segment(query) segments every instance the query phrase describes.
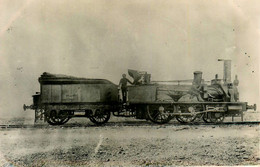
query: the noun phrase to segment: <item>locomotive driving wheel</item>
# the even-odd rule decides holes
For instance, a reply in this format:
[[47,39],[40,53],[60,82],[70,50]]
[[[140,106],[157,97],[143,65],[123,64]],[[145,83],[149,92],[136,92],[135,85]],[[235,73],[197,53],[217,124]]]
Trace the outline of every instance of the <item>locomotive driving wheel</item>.
[[94,124],[100,125],[106,123],[107,123],[110,118],[111,113],[109,111],[105,110],[102,110],[98,109],[94,112],[96,113],[91,117],[89,118],[91,122],[96,123]]
[[188,115],[182,115],[176,116],[177,121],[179,121],[181,123],[190,123],[194,121],[197,117],[196,112],[196,106],[194,105],[182,105],[184,106],[179,106],[179,112],[185,114],[190,114]]
[[47,118],[47,122],[51,125],[60,125],[64,124],[69,121],[70,117],[68,116],[68,112],[64,111],[57,112],[56,110],[52,110]]
[[211,121],[209,117],[210,113],[204,113],[202,117],[203,121],[206,123],[211,123]]
[[213,112],[209,113],[209,118],[210,122],[215,123],[219,123],[223,122],[225,117],[225,113],[223,112]]
[[164,106],[147,106],[147,109],[148,117],[151,121],[155,123],[160,124],[168,123],[172,118],[170,114],[171,112],[171,110]]

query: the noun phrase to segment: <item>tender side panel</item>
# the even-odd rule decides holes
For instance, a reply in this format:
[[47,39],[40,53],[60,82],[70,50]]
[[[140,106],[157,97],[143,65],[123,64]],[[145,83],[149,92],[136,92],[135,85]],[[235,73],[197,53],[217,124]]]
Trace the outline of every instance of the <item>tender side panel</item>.
[[99,102],[100,100],[100,86],[95,84],[79,84],[80,87],[77,91],[76,89],[74,90],[75,92],[78,91],[77,93],[80,98],[79,101],[82,102]]
[[41,89],[42,91],[41,98],[42,96],[42,102],[45,103],[74,103],[99,102],[116,102],[118,99],[118,93],[117,86],[116,86],[112,84],[49,84],[43,84]]
[[53,85],[41,85],[41,97],[42,103],[47,103],[51,102],[51,86]]
[[[100,86],[95,84],[65,84],[63,85],[59,85],[61,88],[60,97],[61,97],[60,99],[62,103],[67,103],[76,102],[74,103],[81,102],[99,102],[100,100]],[[56,85],[52,85],[52,87],[54,86],[58,86]],[[54,102],[58,102],[56,101],[51,101]],[[51,89],[54,90],[56,89]]]
[[64,85],[61,85],[62,89],[61,94],[61,102],[65,103],[68,102],[72,102],[73,98],[75,99],[76,94],[75,96],[72,92],[72,85],[68,84]]
[[82,97],[81,99],[82,92],[81,85],[79,84],[71,84],[70,93],[68,96],[69,96],[70,102],[83,102],[81,101]]
[[61,102],[61,85],[51,85],[51,102]]

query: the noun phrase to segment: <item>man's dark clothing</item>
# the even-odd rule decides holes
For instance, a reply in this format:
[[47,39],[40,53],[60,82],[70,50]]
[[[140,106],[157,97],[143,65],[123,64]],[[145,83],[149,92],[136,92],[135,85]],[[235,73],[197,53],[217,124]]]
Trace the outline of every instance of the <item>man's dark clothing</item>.
[[127,86],[127,82],[131,83],[127,78],[123,78],[121,79],[119,84],[121,84],[121,88],[126,88]]
[[127,78],[123,78],[121,79],[119,84],[121,84],[121,88],[123,99],[124,104],[126,102],[127,92],[127,82],[131,83],[132,84]]

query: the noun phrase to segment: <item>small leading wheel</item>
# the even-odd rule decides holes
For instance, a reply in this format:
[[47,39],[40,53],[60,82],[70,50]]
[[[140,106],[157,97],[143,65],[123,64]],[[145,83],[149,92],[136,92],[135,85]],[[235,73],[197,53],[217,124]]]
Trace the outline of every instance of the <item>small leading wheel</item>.
[[190,123],[192,122],[197,118],[196,113],[196,106],[194,105],[190,105],[186,106],[187,105],[183,106],[179,106],[179,109],[180,113],[184,114],[188,114],[186,115],[182,115],[176,116],[177,121],[179,121],[181,123]]
[[68,112],[64,111],[57,112],[56,110],[52,110],[47,118],[47,122],[51,125],[60,125],[64,124],[69,121],[70,117],[68,116]]
[[109,111],[105,110],[103,110],[97,109],[95,112],[94,116],[93,116],[89,118],[91,122],[96,123],[94,124],[100,125],[106,123],[107,123],[110,118],[111,113]]
[[169,109],[166,108],[168,107],[158,106],[147,106],[147,109],[148,117],[151,121],[155,123],[160,124],[168,123],[172,118],[171,114],[170,116],[171,110]]
[[223,122],[225,117],[225,113],[223,112],[212,112],[210,113],[209,114],[209,120],[213,123],[219,123]]

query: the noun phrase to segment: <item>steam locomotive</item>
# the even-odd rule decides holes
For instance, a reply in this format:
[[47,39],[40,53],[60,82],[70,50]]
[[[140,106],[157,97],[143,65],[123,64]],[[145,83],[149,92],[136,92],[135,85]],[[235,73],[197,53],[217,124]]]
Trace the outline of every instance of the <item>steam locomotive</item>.
[[23,105],[24,110],[31,109],[35,111],[35,122],[42,119],[52,125],[60,125],[65,123],[74,117],[82,117],[89,118],[94,124],[105,124],[110,118],[111,114],[120,117],[133,117],[137,119],[144,119],[149,120],[155,123],[162,124],[166,123],[175,118],[181,123],[189,123],[194,121],[199,118],[207,123],[221,123],[225,117],[235,117],[239,116],[243,121],[243,112],[249,109],[256,109],[256,105],[248,105],[247,102],[239,102],[239,93],[237,88],[239,81],[237,75],[232,83],[231,78],[231,60],[226,60],[218,59],[224,62],[224,72],[223,79],[219,79],[217,73],[213,80],[205,82],[202,78],[202,72],[195,70],[193,80],[159,81],[151,81],[151,75],[144,71],[128,70],[128,74],[134,79],[134,84],[128,87],[128,95],[126,104],[123,101],[118,86],[107,80],[103,79],[91,79],[81,78],[63,75],[57,75],[44,72],[39,79],[40,87],[40,91],[33,95],[33,104],[29,106]]

